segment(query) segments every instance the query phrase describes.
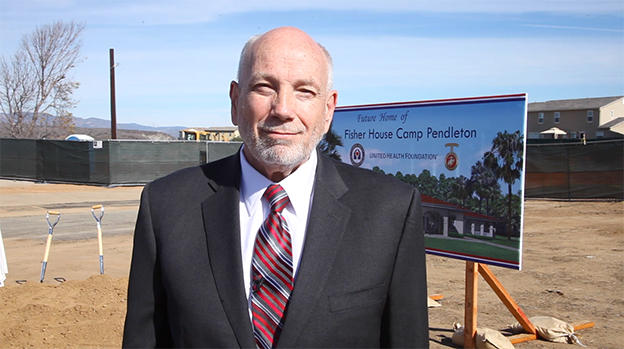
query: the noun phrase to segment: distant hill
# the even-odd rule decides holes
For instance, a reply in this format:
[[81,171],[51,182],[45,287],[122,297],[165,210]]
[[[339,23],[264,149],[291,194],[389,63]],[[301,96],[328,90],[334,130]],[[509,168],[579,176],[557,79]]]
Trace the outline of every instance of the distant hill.
[[[179,131],[188,127],[184,126],[173,126],[155,127],[142,125],[134,123],[117,123],[117,130],[123,129],[126,130],[134,130],[158,132],[165,133],[177,139],[179,135]],[[86,118],[74,117],[74,120],[76,128],[103,128],[110,129],[111,125],[110,120],[106,120],[92,117]]]
[[[107,140],[111,138],[111,132],[110,128],[91,128],[75,127],[73,131],[69,133],[64,129],[59,129],[52,127],[47,130],[46,134],[49,134],[44,138],[52,140],[60,140],[64,139],[70,134],[83,134],[91,136],[96,140]],[[117,128],[117,139],[124,140],[150,140],[154,141],[159,140],[173,140],[178,139],[169,134],[156,131],[132,130]],[[12,138],[4,124],[0,122],[0,138]]]
[[[122,140],[150,140],[154,141],[163,140],[174,140],[178,137],[174,137],[167,133],[155,131],[153,131],[122,129],[118,128],[117,131],[117,139]],[[97,140],[106,140],[111,138],[111,132],[110,128],[89,128],[75,127],[73,134],[85,134],[90,136]]]
[[[178,139],[180,130],[188,128],[184,126],[177,126],[155,127],[142,125],[134,123],[117,123],[117,139],[155,140],[173,140]],[[86,118],[74,117],[75,129],[70,133],[77,134],[84,134],[89,135],[98,140],[111,139],[110,121],[97,118]],[[66,129],[58,129],[51,127],[44,134],[48,134],[47,139],[64,139],[69,135]],[[4,124],[4,115],[0,113],[0,138],[5,138],[10,137],[7,125]]]

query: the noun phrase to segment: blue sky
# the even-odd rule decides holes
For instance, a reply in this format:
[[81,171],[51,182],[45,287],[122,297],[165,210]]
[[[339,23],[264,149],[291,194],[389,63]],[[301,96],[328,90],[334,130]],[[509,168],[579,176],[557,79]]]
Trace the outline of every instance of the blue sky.
[[331,52],[335,62],[335,87],[339,92],[339,106],[523,93],[528,93],[529,102],[562,99],[624,95],[624,3],[620,0],[522,0],[431,0],[387,0],[325,1],[299,2],[287,0],[248,1],[80,0],[0,0],[0,54],[8,58],[16,49],[21,36],[56,20],[85,22],[82,54],[87,58],[74,71],[74,78],[82,84],[75,94],[80,104],[73,110],[74,116],[110,119],[109,72],[109,48],[115,49],[117,116],[118,123],[133,122],[151,126],[230,126],[228,88],[235,76],[240,49],[248,38],[278,26],[294,25],[308,32]]

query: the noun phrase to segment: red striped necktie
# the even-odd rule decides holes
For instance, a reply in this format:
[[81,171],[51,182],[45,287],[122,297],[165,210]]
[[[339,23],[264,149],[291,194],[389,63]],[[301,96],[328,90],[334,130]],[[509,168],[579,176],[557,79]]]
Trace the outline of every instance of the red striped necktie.
[[252,264],[252,292],[251,296],[252,304],[254,335],[258,347],[266,349],[274,347],[278,341],[285,318],[287,304],[293,288],[293,272],[291,238],[287,224],[281,213],[289,201],[287,194],[279,184],[273,184],[268,187],[263,196],[270,204],[270,213],[258,232],[255,243]]

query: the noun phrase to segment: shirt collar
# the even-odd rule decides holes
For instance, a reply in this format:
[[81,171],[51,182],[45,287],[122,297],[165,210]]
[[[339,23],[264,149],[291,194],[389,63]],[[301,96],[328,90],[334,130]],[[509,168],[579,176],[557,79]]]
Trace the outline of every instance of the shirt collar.
[[[291,204],[286,207],[286,209],[292,208],[294,214],[303,214],[304,208],[308,206],[312,192],[314,183],[314,178],[318,160],[315,149],[308,160],[301,165],[292,173],[278,183],[283,187],[287,194]],[[273,184],[273,182],[261,174],[254,168],[250,165],[241,149],[240,154],[240,158],[242,174],[241,179],[241,199],[244,200],[248,215],[255,210],[257,204],[262,204],[261,199],[264,192],[269,185]]]

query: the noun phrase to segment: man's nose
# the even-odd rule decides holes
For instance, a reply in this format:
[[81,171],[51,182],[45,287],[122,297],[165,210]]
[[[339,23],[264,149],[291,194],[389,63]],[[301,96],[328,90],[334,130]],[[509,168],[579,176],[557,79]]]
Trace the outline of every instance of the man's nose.
[[295,97],[292,93],[285,91],[281,91],[277,93],[273,105],[273,114],[277,117],[283,120],[293,119],[296,107],[295,103],[296,103]]

